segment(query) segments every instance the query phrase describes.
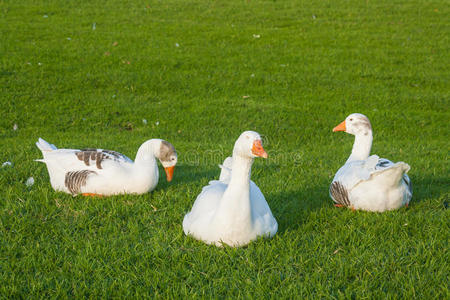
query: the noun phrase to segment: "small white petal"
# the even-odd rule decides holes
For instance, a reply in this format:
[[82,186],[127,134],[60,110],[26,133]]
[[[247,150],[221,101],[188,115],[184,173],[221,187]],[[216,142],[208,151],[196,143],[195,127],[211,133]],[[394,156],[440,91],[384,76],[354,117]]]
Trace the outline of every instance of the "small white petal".
[[92,26],[92,30],[95,30],[96,28],[96,23],[94,22]]
[[314,15],[311,16],[313,17],[311,18],[316,19],[316,16]]
[[254,77],[255,77],[255,74],[252,74],[249,76]]
[[18,128],[18,125],[16,124],[13,125],[13,129],[15,132]]
[[48,18],[48,15],[43,15],[43,18]]
[[33,177],[29,177],[26,182],[27,183],[25,183],[27,187],[30,187],[35,184],[33,183],[35,182]]
[[43,64],[39,62],[38,61],[38,65],[41,66]]
[[253,37],[255,38],[259,38],[262,37],[258,34],[253,34]]
[[147,125],[146,124],[148,123],[146,119],[142,119],[143,124]]
[[158,120],[155,124],[158,126],[160,122]]
[[12,166],[12,163],[9,161],[7,161],[3,163],[2,165],[3,166],[1,167]]
[[71,40],[71,38],[69,37],[67,37],[67,40]]
[[177,43],[175,43],[175,46],[177,47],[181,46]]

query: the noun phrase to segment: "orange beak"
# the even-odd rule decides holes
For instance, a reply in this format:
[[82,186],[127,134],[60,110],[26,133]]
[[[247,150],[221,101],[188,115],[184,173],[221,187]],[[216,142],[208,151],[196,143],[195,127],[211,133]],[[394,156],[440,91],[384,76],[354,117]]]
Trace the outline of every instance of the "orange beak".
[[170,167],[164,168],[165,169],[167,181],[170,182],[172,180],[175,166]]
[[252,154],[253,154],[260,157],[267,158],[268,156],[266,152],[262,146],[262,144],[261,140],[255,140],[252,147]]
[[333,132],[340,131],[346,131],[346,126],[345,119],[344,121],[340,123],[340,124],[333,128]]

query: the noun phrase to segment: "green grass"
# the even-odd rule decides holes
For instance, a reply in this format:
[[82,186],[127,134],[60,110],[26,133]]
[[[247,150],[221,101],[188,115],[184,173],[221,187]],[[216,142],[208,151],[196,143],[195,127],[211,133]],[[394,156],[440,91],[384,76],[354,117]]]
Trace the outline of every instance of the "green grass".
[[[0,1],[0,162],[11,161],[14,166],[0,168],[0,296],[7,298],[105,297],[212,298],[382,298],[449,299],[449,174],[449,27],[450,11],[447,1],[341,1],[199,1],[11,1]],[[240,249],[211,247],[183,235],[181,221],[203,186],[220,174],[217,165],[230,154],[235,140],[243,130],[256,130],[264,136],[268,160],[256,159],[251,178],[260,186],[280,226],[274,239],[262,239]],[[174,143],[180,157],[173,181],[168,185],[163,176],[156,190],[149,194],[89,199],[52,191],[45,166],[32,160],[42,157],[34,143],[39,136],[63,148],[96,146],[116,150],[133,158],[140,143],[157,136]],[[333,208],[327,189],[333,176],[349,155],[353,140],[350,135],[330,131],[351,112],[365,113],[371,120],[375,134],[373,154],[410,163],[414,194],[410,207],[380,214]],[[30,189],[24,185],[30,175],[37,180]]]

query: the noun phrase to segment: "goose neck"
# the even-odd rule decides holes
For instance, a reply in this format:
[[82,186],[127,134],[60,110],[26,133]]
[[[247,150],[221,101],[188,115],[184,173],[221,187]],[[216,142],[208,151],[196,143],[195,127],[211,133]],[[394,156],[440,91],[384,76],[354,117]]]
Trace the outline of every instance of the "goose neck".
[[248,186],[249,184],[251,173],[251,167],[253,162],[252,158],[243,157],[238,155],[233,155],[232,170],[231,178],[230,181],[230,185]]
[[155,156],[157,152],[157,144],[155,140],[149,140],[142,144],[139,148],[136,155],[135,162],[136,163],[140,164],[145,163],[153,163],[157,160]]
[[[253,159],[233,155],[232,172],[230,182],[224,194],[215,220],[221,224],[227,224],[231,222],[233,224],[240,224],[239,227],[243,224],[250,226],[251,218],[250,187],[250,172]],[[239,230],[242,230],[241,226]]]
[[360,134],[355,135],[355,139],[350,157],[348,158],[347,162],[357,160],[364,160],[368,158],[370,154],[373,138],[372,131],[368,131],[368,132]]

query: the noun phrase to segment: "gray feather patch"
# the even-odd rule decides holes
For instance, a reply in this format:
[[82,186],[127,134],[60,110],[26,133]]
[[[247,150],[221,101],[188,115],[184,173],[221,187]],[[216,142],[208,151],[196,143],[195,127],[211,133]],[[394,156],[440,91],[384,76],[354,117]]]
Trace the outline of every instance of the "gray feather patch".
[[166,162],[170,161],[171,156],[177,153],[173,145],[168,142],[163,140],[162,142],[161,140],[160,155],[159,159]]
[[386,159],[382,158],[381,157],[375,167],[376,170],[379,170],[387,168],[393,166],[394,164],[390,161]]
[[358,128],[359,128],[363,131],[365,135],[368,135],[369,131],[373,130],[372,129],[371,124],[368,118],[364,116],[360,116],[355,119],[355,123],[353,125]]
[[340,182],[336,181],[331,184],[330,189],[330,194],[333,200],[338,204],[345,206],[350,206],[350,202],[348,197],[348,193],[344,186],[340,183]]
[[67,172],[65,176],[65,185],[70,192],[71,194],[75,195],[80,193],[81,191],[81,187],[85,186],[86,185],[87,177],[92,174],[98,174],[94,171],[88,170],[82,170],[78,171],[75,171]]
[[409,177],[405,174],[403,176],[403,181],[407,184],[408,188],[408,189],[412,196],[412,183]]
[[92,148],[87,148],[79,151],[75,153],[77,157],[80,161],[84,161],[85,165],[88,166],[90,165],[90,161],[95,161],[96,166],[98,169],[102,169],[102,164],[101,166],[102,161],[110,159],[116,161],[131,161],[129,158],[122,154],[115,151],[107,150],[103,150]]

